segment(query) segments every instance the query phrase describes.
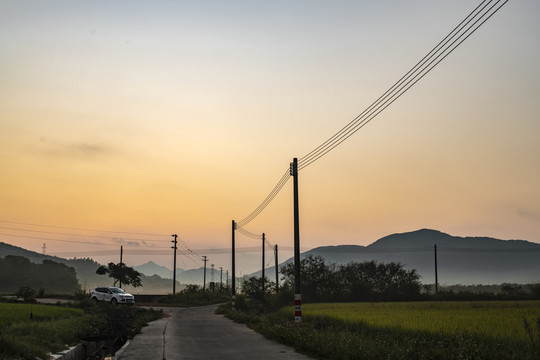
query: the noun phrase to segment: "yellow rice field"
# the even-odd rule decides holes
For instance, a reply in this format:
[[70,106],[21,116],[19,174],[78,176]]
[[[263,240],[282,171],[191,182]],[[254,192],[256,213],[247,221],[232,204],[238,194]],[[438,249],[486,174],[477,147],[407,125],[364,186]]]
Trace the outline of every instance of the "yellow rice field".
[[302,308],[304,318],[315,317],[328,317],[338,319],[350,323],[360,322],[379,328],[399,329],[444,334],[465,334],[495,339],[510,339],[520,341],[529,341],[530,339],[524,324],[524,318],[536,333],[540,322],[540,301],[477,301],[457,302],[414,302],[380,303],[331,303],[305,304]]

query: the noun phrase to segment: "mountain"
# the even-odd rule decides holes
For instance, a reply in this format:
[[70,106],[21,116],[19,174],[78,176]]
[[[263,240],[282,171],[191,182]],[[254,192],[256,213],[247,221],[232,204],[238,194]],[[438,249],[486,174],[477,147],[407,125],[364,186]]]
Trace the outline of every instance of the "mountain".
[[80,286],[76,277],[76,273],[74,268],[61,263],[48,260],[44,260],[39,264],[31,262],[28,258],[14,255],[9,255],[0,259],[0,293],[14,293],[25,286],[35,290],[41,289],[50,293],[59,294],[72,294],[80,290]]
[[[374,260],[380,262],[399,262],[409,269],[416,269],[421,276],[421,281],[426,284],[431,284],[435,282],[435,253],[434,246],[437,245],[437,264],[438,280],[440,284],[464,284],[536,283],[540,281],[540,244],[521,240],[502,240],[486,237],[457,237],[435,230],[423,229],[416,231],[390,235],[382,238],[367,246],[346,245],[318,247],[301,254],[302,258],[308,255],[321,256],[329,263],[346,264],[352,261],[359,262]],[[275,267],[265,269],[265,275],[275,281]],[[280,265],[293,261],[292,257]],[[260,271],[253,275],[260,276]]]
[[[46,255],[1,242],[0,243],[0,259],[9,255],[23,256],[34,263],[42,263],[45,259],[64,264],[75,269],[77,279],[83,290],[88,290],[98,286],[108,285],[112,285],[113,281],[111,278],[101,275],[96,274],[96,269],[101,265],[90,258],[80,258],[66,259],[54,256]],[[172,291],[172,280],[164,279],[156,275],[151,276],[141,275],[142,288],[134,288],[127,285],[122,287],[133,294],[141,293],[166,294]],[[2,292],[2,284],[0,284],[0,292]],[[181,285],[177,283],[177,288]]]
[[[134,267],[134,269],[148,276],[157,275],[164,279],[172,279],[173,275],[172,270],[164,266],[159,265],[152,261]],[[181,268],[177,268],[177,279],[178,275],[185,271],[185,270]]]

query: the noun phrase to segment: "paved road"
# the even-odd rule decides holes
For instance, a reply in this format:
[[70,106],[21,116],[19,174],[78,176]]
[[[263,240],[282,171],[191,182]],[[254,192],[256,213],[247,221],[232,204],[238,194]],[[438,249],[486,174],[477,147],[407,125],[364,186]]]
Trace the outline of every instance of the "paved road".
[[123,349],[117,355],[114,359],[123,360],[173,360],[177,359],[186,360],[196,359],[209,360],[227,360],[246,359],[269,360],[309,360],[309,357],[296,353],[293,349],[265,339],[244,325],[235,323],[219,315],[213,313],[218,306],[207,306],[194,308],[162,308],[169,317],[152,322]]

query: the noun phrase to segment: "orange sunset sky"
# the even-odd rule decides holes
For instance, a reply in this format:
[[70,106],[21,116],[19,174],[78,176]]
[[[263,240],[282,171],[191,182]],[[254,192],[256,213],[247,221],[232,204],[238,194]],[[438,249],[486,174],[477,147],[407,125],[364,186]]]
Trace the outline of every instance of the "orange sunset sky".
[[[7,1],[0,1],[0,241],[40,252],[45,242],[47,254],[82,258],[89,254],[99,262],[115,261],[120,243],[128,249],[169,251],[171,234],[177,233],[189,249],[222,249],[231,246],[231,221],[245,218],[265,199],[295,157],[301,158],[339,130],[388,89],[481,2],[475,1],[384,0],[380,1],[149,1]],[[540,242],[540,3],[536,0],[512,0],[420,82],[365,127],[326,156],[299,172],[301,248],[345,244],[365,245],[392,233],[429,228],[460,236],[484,236]],[[293,245],[292,178],[270,205],[244,229],[254,233],[266,233],[270,242],[284,248],[280,261],[293,255],[285,250]],[[171,257],[150,252],[125,258],[128,265],[137,265],[151,260],[172,268]],[[217,267],[230,268],[229,254],[207,255]],[[258,253],[238,267],[245,272],[257,270]],[[238,247],[260,246],[258,241],[237,235]],[[179,267],[203,266],[194,255]]]

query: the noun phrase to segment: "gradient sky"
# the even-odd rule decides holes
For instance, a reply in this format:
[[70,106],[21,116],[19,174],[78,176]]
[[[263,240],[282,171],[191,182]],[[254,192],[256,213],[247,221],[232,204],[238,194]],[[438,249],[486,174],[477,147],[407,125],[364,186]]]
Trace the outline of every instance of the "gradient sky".
[[[121,241],[94,229],[118,231],[117,239],[142,238],[128,232],[164,234],[160,237],[144,237],[150,245],[168,248],[171,234],[176,232],[191,249],[230,247],[231,220],[242,220],[268,195],[294,157],[302,157],[348,123],[403,75],[467,15],[480,1],[383,0],[377,1],[48,1],[0,0],[0,221],[0,233],[35,237],[0,236],[0,241],[39,251],[45,242],[49,254],[101,250],[116,249]],[[425,78],[367,126],[323,158],[300,172],[300,208],[301,246],[306,249],[322,245],[367,244],[392,233],[431,228],[459,236],[484,236],[540,242],[540,20],[540,3],[536,0],[510,0],[506,6]],[[267,209],[245,228],[253,233],[266,233],[270,241],[285,248],[292,246],[292,179]],[[172,267],[170,256],[137,256],[124,260],[131,266],[151,260]],[[219,267],[230,268],[229,255],[209,257]],[[12,222],[90,229],[83,231],[28,226]],[[259,242],[238,235],[238,247],[259,246]],[[256,270],[247,259],[239,271]],[[42,231],[82,234],[76,237]],[[103,263],[112,258],[94,257]],[[82,236],[101,234],[103,238]]]

